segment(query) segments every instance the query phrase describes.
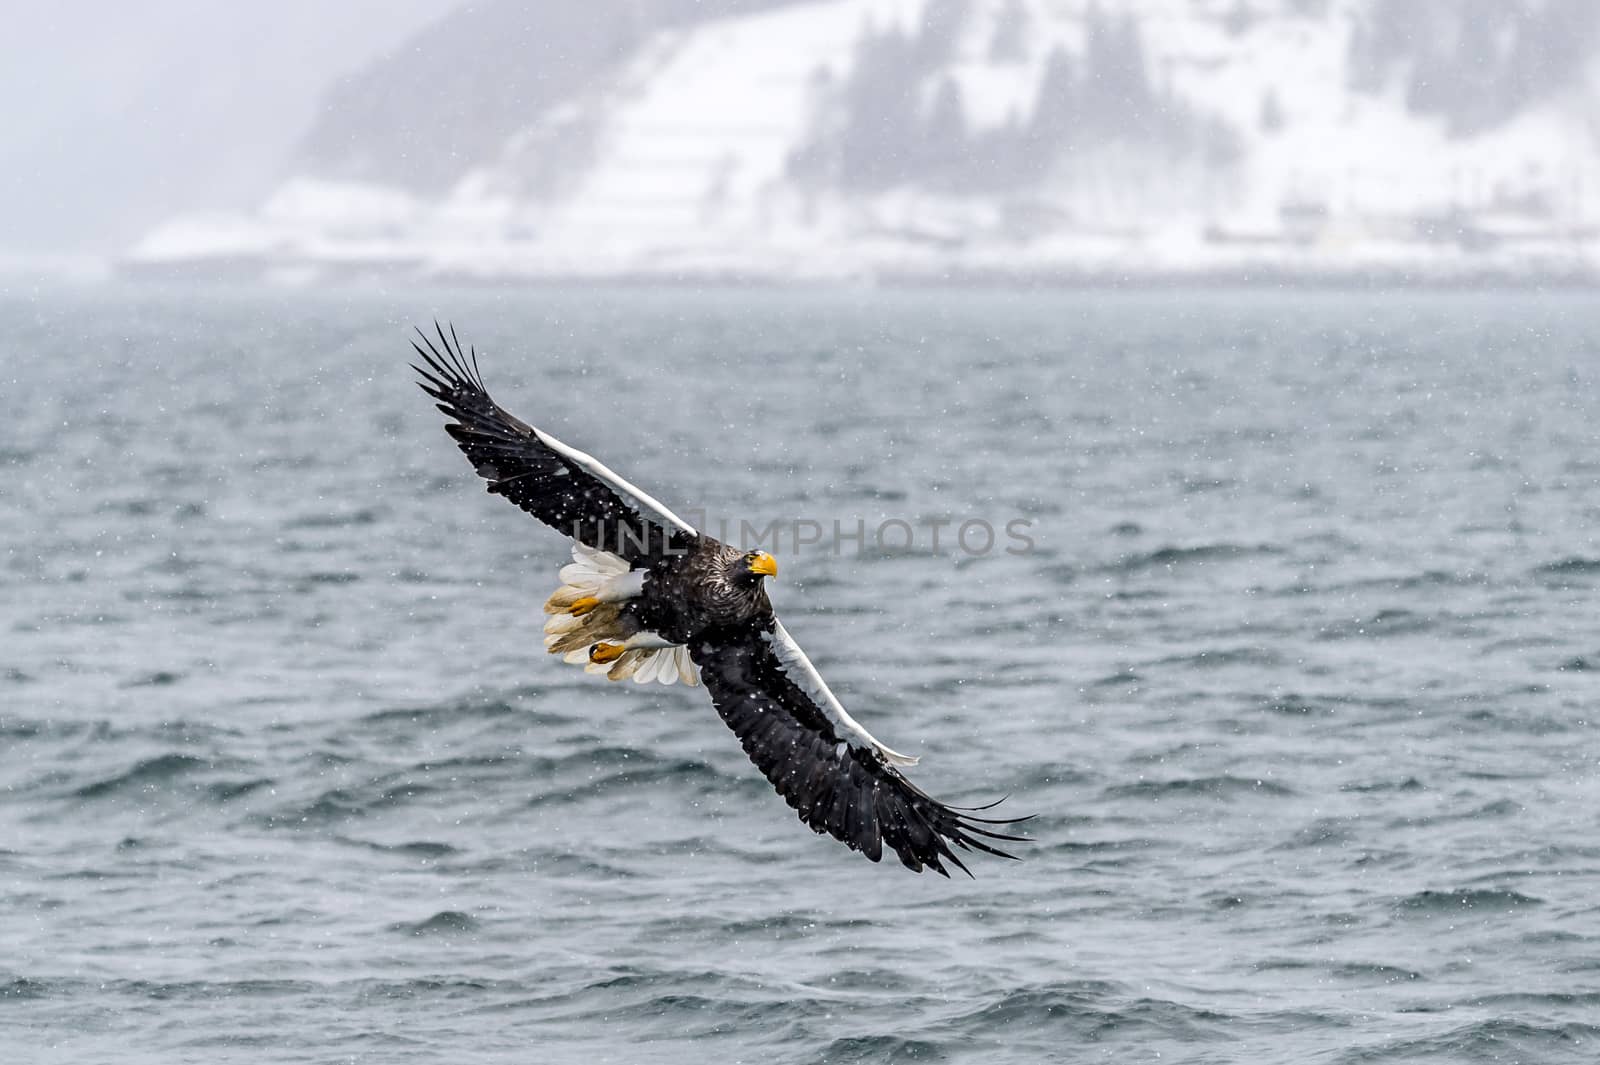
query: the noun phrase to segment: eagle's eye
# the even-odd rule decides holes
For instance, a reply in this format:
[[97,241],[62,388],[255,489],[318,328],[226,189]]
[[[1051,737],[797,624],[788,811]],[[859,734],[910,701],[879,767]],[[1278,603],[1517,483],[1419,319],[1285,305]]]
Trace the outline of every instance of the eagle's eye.
[[773,577],[777,575],[778,569],[777,562],[773,556],[763,551],[750,552],[746,557],[747,566],[750,573],[765,577]]

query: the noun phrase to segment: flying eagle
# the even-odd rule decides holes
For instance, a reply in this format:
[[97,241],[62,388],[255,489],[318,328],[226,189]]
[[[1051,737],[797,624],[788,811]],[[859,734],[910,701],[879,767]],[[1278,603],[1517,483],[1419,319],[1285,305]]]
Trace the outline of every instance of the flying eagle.
[[766,551],[741,551],[700,532],[597,460],[512,416],[493,401],[482,383],[476,355],[435,323],[438,344],[419,329],[420,385],[450,419],[447,430],[493,492],[574,539],[572,562],[560,570],[561,585],[546,603],[546,650],[612,679],[705,686],[716,710],[775,789],[813,831],[830,835],[877,863],[888,848],[913,872],[926,867],[948,877],[946,861],[971,875],[952,847],[1014,858],[988,841],[1027,841],[995,830],[1028,818],[993,819],[934,800],[900,772],[917,761],[882,744],[846,712],[772,610],[763,582],[777,574],[777,562]]

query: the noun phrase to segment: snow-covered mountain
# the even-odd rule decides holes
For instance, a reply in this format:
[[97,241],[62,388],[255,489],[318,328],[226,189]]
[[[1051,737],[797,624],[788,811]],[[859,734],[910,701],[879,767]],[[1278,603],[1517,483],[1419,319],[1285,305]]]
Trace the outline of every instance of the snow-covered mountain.
[[288,276],[381,270],[450,277],[670,277],[1355,275],[1594,274],[1600,266],[1600,9],[1586,0],[599,0],[579,5],[498,1],[461,9],[332,92],[289,171],[293,175],[253,214],[178,217],[147,236],[126,259],[134,270],[246,271]]

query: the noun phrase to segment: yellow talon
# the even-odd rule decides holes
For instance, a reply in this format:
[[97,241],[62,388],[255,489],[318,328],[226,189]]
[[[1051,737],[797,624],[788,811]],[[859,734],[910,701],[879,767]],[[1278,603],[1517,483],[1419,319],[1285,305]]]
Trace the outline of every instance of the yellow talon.
[[624,653],[625,649],[622,643],[603,642],[592,645],[589,656],[592,663],[606,663],[614,661]]
[[567,612],[572,615],[581,616],[587,614],[600,604],[600,600],[592,596],[586,596],[576,600],[568,607]]

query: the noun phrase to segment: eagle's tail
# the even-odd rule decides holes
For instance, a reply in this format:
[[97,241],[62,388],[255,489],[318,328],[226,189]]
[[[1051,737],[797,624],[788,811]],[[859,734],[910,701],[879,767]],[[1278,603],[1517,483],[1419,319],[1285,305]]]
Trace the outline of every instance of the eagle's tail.
[[585,666],[587,672],[604,673],[613,681],[631,678],[637,683],[657,682],[665,685],[680,681],[691,687],[699,683],[698,671],[683,646],[629,648],[613,661],[593,662],[590,651],[598,644],[624,642],[638,633],[637,624],[621,611],[621,604],[642,594],[643,573],[631,571],[628,563],[617,555],[574,543],[573,562],[561,568],[561,585],[546,601],[545,645],[550,654],[562,654],[566,662]]

